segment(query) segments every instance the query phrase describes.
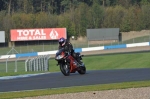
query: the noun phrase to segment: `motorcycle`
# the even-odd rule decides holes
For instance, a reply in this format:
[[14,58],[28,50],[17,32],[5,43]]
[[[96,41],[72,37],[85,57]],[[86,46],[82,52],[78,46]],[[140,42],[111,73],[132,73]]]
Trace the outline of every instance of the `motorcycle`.
[[[76,60],[76,59],[71,56],[70,54],[65,52],[63,48],[59,50],[58,50],[55,57],[55,60],[58,61],[58,65],[60,66],[60,69],[63,74],[63,75],[68,76],[71,74],[69,73],[75,73],[76,71],[80,74],[85,74],[86,72],[86,68],[83,62],[81,63],[83,64],[79,64]],[[85,55],[80,55],[80,53],[76,53],[80,59],[81,60],[83,59],[81,58]]]

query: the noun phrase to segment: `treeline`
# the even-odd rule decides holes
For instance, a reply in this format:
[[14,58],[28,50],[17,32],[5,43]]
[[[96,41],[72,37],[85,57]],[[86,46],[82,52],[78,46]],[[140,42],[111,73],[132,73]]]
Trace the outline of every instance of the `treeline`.
[[0,30],[6,32],[6,38],[9,39],[9,33],[10,29],[36,28],[46,28],[65,27],[67,28],[67,32],[68,36],[70,36],[74,35],[78,37],[79,36],[85,36],[86,34],[86,29],[89,28],[120,28],[120,31],[130,31],[137,30],[150,29],[150,0],[0,0]]

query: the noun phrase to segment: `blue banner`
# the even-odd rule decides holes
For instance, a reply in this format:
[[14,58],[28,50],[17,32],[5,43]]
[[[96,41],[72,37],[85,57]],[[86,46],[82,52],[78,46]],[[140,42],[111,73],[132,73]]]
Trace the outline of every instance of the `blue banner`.
[[16,54],[16,58],[21,57],[29,57],[30,55],[30,57],[34,56],[38,56],[37,52],[31,52],[33,53],[28,53]]
[[122,48],[126,48],[126,44],[123,44],[119,45],[114,45],[108,46],[104,46],[104,50],[109,49],[113,49]]
[[82,48],[75,48],[75,52],[80,52],[78,53],[82,52]]

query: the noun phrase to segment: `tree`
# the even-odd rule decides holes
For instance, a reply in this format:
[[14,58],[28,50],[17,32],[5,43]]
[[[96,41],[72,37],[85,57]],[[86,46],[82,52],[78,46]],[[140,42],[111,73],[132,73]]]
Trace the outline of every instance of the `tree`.
[[139,20],[141,20],[137,22],[140,24],[137,24],[141,27],[140,30],[143,29],[150,29],[150,19],[149,21],[150,17],[150,14],[149,16],[150,11],[149,7],[150,9],[150,4],[148,5],[142,5],[141,13],[139,13]]
[[103,7],[96,3],[94,3],[91,8],[91,12],[90,13],[92,17],[91,17],[90,21],[92,21],[93,27],[96,28],[100,28],[101,27],[104,15],[104,11]]
[[83,3],[82,2],[76,10],[75,8],[75,16],[76,14],[75,22],[76,26],[77,36],[85,36],[86,34],[86,30],[88,26],[89,22],[88,24],[88,15],[87,17],[89,9],[89,8],[87,4]]
[[0,3],[0,11],[3,10],[4,10],[4,4],[5,4],[3,0],[1,0]]
[[103,24],[105,28],[120,28],[121,27],[123,18],[124,18],[126,9],[124,7],[120,6],[117,6],[113,7],[108,7],[105,12],[105,16],[104,19]]

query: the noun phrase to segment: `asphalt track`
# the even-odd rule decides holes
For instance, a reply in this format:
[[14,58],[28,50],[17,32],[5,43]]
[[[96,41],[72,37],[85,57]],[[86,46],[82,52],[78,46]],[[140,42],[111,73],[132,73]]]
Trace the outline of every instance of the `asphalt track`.
[[4,80],[0,80],[0,92],[18,91],[29,90],[41,89],[54,88],[58,88],[76,86],[94,85],[97,84],[103,84],[118,83],[122,82],[139,81],[150,80],[150,68],[144,68],[140,69],[125,69],[107,70],[100,70],[86,71],[88,72],[84,75],[81,75],[77,73],[72,74],[69,76],[64,76],[61,72],[53,73],[49,73],[41,75],[34,76],[21,78],[11,79]]

